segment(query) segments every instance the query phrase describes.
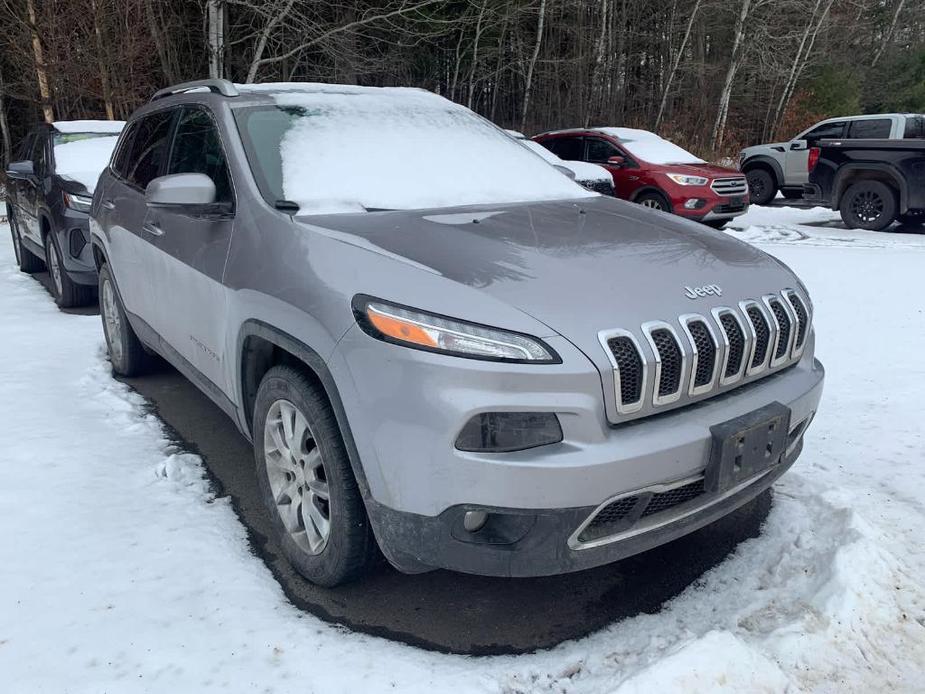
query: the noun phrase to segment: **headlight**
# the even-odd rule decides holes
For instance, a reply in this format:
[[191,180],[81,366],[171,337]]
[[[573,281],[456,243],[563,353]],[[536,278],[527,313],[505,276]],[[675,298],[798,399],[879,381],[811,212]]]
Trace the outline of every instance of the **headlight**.
[[378,339],[413,348],[476,359],[523,363],[561,363],[560,359],[553,349],[537,338],[473,323],[464,322],[393,304],[366,296],[356,296],[352,304],[359,324],[366,333]]
[[92,197],[64,192],[63,195],[65,206],[76,211],[89,213],[91,208]]
[[672,173],[668,173],[667,176],[675,182],[682,185],[701,186],[706,185],[708,181],[707,177],[692,176]]

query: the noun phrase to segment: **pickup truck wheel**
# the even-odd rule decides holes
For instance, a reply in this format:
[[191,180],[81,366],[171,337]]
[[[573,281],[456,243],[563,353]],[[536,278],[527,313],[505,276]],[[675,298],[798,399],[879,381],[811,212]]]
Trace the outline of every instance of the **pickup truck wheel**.
[[657,192],[647,192],[634,199],[636,203],[648,208],[670,213],[673,211],[671,205],[665,196]]
[[108,267],[104,265],[99,272],[100,314],[112,369],[118,375],[129,377],[137,375],[142,372],[147,361],[148,357],[141,343],[127,319],[122,303]]
[[20,234],[17,221],[12,209],[8,208],[8,221],[10,226],[15,255],[18,266],[23,273],[33,274],[39,272],[45,269],[45,265],[42,260],[23,245]]
[[886,185],[879,181],[861,181],[850,186],[843,195],[840,202],[839,209],[842,218],[847,227],[876,231],[885,230],[896,218],[898,206],[895,193]]
[[55,303],[62,308],[68,308],[88,304],[93,299],[92,287],[76,284],[68,275],[63,265],[58,244],[53,232],[46,233],[45,244],[47,264],[51,277]]
[[356,579],[365,574],[378,556],[378,549],[335,417],[323,393],[300,371],[289,366],[274,366],[263,378],[256,397],[253,426],[258,483],[283,553],[299,573],[316,584],[330,587]]
[[773,200],[777,192],[777,186],[773,176],[769,171],[763,168],[756,168],[748,171],[746,175],[749,191],[750,201],[752,204],[765,205]]

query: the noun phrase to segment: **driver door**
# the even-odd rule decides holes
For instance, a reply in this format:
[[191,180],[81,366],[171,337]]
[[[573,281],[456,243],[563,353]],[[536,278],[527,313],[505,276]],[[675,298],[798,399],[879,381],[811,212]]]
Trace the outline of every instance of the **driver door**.
[[[585,161],[599,165],[611,173],[614,183],[616,197],[626,200],[629,200],[641,184],[638,169],[638,164],[622,150],[610,142],[602,138],[592,137],[586,137]],[[623,166],[615,166],[607,161],[614,156],[624,157],[624,162]]]
[[785,158],[785,187],[799,187],[808,181],[808,162],[809,148],[816,146],[819,140],[826,139],[836,139],[843,138],[845,134],[846,121],[835,121],[819,124],[809,131],[789,143]]

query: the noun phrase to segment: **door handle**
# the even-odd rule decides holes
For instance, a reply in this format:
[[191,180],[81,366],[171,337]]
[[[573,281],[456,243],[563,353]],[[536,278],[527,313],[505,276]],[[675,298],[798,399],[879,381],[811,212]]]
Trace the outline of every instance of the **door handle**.
[[149,222],[144,224],[142,228],[144,232],[148,233],[154,236],[161,236],[165,233],[160,227],[153,223]]
[[110,200],[103,200],[101,204],[104,209],[108,210],[112,210],[116,207],[115,203]]

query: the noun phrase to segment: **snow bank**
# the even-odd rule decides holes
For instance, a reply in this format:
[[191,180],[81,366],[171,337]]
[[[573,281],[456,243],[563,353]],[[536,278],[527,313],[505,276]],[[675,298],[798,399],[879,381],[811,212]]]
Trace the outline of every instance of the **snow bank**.
[[651,132],[638,129],[618,127],[597,128],[597,130],[620,139],[622,145],[635,157],[653,164],[702,164],[706,162],[680,147],[666,140]]
[[118,136],[105,136],[78,140],[54,146],[55,172],[62,177],[81,182],[92,194],[100,174],[108,164],[118,139]]
[[286,198],[297,203],[303,214],[357,212],[365,208],[416,209],[475,204],[495,204],[595,196],[533,156],[494,125],[465,108],[429,92],[417,89],[356,87],[312,84],[241,86],[243,90],[269,92],[280,107],[301,109],[300,115],[294,115],[281,143],[283,190]]
[[623,620],[589,637],[525,657],[471,658],[437,655],[328,625],[290,606],[268,568],[250,552],[245,532],[226,499],[212,496],[199,457],[175,451],[141,398],[110,377],[98,318],[62,314],[35,281],[14,269],[10,244],[0,244],[0,310],[5,320],[0,350],[0,518],[0,690],[5,694],[289,691],[293,687],[322,692],[489,692],[493,694],[641,692],[919,692],[925,675],[925,436],[921,421],[921,400],[925,378],[925,235],[837,230],[832,211],[752,208],[728,233],[760,244],[795,269],[806,282],[815,302],[818,353],[828,368],[825,396],[800,461],[776,484],[773,507],[759,537],[741,544],[734,553],[657,612]]
[[73,120],[71,121],[57,121],[53,123],[53,127],[60,132],[65,134],[84,133],[96,133],[119,134],[125,126],[125,121],[95,120]]

